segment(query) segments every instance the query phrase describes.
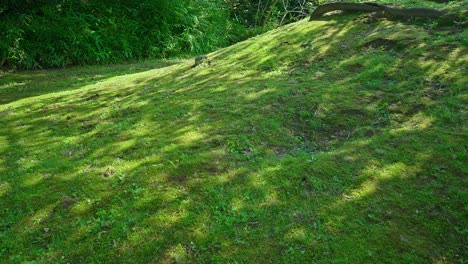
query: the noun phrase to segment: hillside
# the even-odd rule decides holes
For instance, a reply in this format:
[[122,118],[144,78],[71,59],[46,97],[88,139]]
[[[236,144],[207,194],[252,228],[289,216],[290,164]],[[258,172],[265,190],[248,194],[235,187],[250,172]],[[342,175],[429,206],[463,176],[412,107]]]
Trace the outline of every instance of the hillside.
[[77,67],[68,69],[3,73],[0,79],[0,262],[21,263],[26,261],[64,263],[188,263],[192,262],[239,263],[463,263],[468,260],[466,244],[467,196],[466,122],[468,43],[467,30],[419,22],[415,24],[395,21],[368,21],[365,16],[332,16],[313,22],[302,20],[207,55],[213,63],[192,67],[194,59],[159,61],[125,65]]

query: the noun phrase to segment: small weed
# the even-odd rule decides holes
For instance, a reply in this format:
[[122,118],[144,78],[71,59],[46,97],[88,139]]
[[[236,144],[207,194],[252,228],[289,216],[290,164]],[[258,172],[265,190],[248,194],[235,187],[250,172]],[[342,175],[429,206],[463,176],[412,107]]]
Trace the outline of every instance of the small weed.
[[385,103],[378,107],[373,125],[377,127],[381,127],[389,125],[391,120],[390,118],[390,114],[388,110],[388,105],[389,104]]

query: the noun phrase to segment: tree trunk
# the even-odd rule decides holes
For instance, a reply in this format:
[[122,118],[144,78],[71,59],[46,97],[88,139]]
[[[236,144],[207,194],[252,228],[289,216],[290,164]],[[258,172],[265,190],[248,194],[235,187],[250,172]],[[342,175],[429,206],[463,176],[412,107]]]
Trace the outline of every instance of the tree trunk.
[[337,3],[331,3],[319,5],[314,11],[311,15],[310,20],[318,19],[324,14],[333,11],[341,10],[342,11],[355,11],[378,12],[382,12],[384,16],[407,17],[434,18],[432,19],[438,18],[447,13],[446,11],[437,9],[427,8],[404,8],[396,7],[374,3],[347,3],[339,2]]

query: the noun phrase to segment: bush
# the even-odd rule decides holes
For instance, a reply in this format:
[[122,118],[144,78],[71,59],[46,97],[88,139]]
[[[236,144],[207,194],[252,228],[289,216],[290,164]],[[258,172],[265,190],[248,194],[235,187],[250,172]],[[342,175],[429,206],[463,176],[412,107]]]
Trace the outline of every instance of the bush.
[[17,68],[60,67],[83,64],[103,64],[150,58],[163,58],[188,54],[201,54],[232,43],[248,36],[248,30],[238,23],[229,19],[229,11],[226,7],[224,1],[156,0],[144,0],[140,1],[122,0],[109,1],[99,0],[90,1],[58,0],[7,0],[0,3],[0,14],[2,18],[0,25],[0,62],[5,61],[4,66]]

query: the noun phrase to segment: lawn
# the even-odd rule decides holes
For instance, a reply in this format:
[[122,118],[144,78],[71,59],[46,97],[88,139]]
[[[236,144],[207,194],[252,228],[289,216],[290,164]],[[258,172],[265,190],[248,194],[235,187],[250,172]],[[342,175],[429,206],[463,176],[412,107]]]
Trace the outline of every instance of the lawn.
[[467,153],[466,112],[468,77],[468,30],[461,28],[439,26],[433,23],[386,21],[368,22],[364,15],[333,16],[313,22],[303,21],[285,26],[208,55],[212,63],[193,67],[193,60],[149,61],[135,64],[77,67],[67,69],[8,72],[0,74],[0,262],[9,263],[316,263],[467,263]]

